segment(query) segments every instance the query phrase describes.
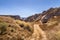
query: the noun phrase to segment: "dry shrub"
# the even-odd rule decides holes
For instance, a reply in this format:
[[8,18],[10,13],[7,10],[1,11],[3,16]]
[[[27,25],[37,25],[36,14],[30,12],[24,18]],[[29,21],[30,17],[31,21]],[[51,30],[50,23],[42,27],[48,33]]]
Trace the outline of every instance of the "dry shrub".
[[[27,38],[32,35],[33,31],[33,27],[32,27],[31,23],[18,20],[14,20],[13,18],[9,17],[0,16],[0,32],[1,36],[0,34],[0,40],[25,40],[23,39]],[[3,36],[3,34],[4,34],[4,35]]]
[[16,20],[16,23],[20,25],[19,26],[26,30],[31,31],[29,32],[33,32],[33,28],[31,23],[30,22],[26,22],[18,20]]
[[60,31],[59,31],[55,33],[55,36],[57,40],[60,40]]
[[8,24],[4,22],[0,22],[0,35],[5,34],[5,33],[7,30]]

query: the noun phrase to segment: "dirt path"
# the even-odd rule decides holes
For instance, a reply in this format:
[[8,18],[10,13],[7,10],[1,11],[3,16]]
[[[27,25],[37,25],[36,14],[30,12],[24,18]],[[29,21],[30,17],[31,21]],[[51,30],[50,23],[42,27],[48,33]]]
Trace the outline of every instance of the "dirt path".
[[33,34],[28,38],[24,40],[47,40],[46,33],[40,28],[38,24],[34,24],[33,28],[34,26],[34,31]]
[[37,39],[34,40],[41,40],[39,39],[43,40],[47,40],[46,33],[40,28],[38,24],[34,24],[34,31],[32,35]]

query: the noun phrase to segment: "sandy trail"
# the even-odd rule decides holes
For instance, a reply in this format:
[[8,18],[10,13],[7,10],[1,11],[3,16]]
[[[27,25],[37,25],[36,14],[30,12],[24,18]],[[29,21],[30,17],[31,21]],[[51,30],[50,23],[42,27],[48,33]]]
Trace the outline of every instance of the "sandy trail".
[[33,34],[28,38],[24,40],[47,40],[46,33],[42,30],[38,24],[34,24],[33,28],[34,26],[34,31]]
[[[32,35],[37,38],[34,40],[41,40],[39,39],[43,40],[47,40],[46,33],[40,28],[38,24],[34,24],[34,31]],[[40,36],[41,36],[41,37],[40,38]]]

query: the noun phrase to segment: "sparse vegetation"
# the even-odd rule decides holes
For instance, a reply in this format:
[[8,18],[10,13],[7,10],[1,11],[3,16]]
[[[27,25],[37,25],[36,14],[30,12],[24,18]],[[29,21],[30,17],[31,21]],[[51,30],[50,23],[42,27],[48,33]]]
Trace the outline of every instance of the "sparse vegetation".
[[0,35],[5,34],[7,30],[8,24],[4,22],[0,22]]
[[55,33],[55,36],[57,40],[60,40],[60,31],[59,31]]
[[33,32],[33,28],[31,24],[31,23],[18,20],[16,20],[16,23],[18,23],[20,27],[24,28],[25,30],[29,30],[27,31]]

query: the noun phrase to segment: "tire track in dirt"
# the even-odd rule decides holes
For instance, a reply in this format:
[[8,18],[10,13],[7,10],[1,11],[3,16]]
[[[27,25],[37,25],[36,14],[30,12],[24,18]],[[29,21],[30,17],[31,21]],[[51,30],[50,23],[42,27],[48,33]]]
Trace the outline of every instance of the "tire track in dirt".
[[[46,33],[42,30],[38,24],[34,24],[34,31],[32,35],[37,38],[34,40],[41,40],[39,39],[43,40],[47,40]],[[41,37],[40,38],[40,36],[41,36]]]

